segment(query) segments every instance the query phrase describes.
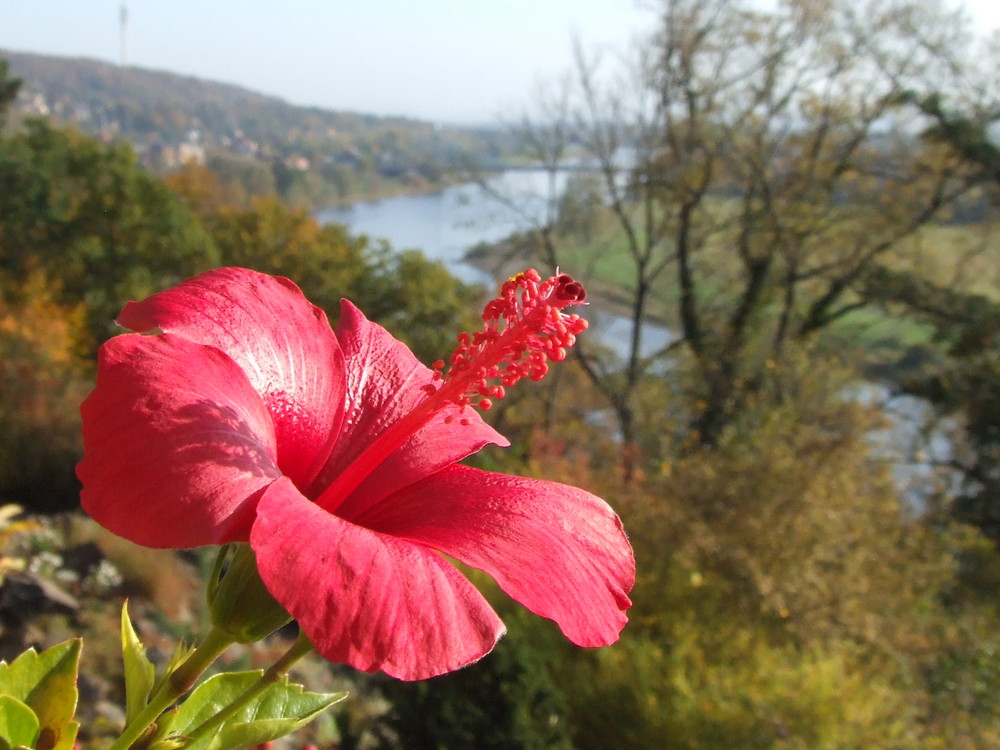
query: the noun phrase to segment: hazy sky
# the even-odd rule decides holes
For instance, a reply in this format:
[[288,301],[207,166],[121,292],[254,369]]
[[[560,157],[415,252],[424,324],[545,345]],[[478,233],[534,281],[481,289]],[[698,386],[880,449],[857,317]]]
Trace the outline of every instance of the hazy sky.
[[[588,49],[605,45],[621,49],[653,24],[653,14],[634,0],[245,0],[235,4],[208,0],[126,0],[128,11],[126,58],[130,64],[234,83],[296,103],[379,114],[398,114],[445,122],[489,122],[528,99],[530,90],[540,81],[551,80],[570,67],[572,39],[576,34]],[[119,27],[121,0],[0,0],[0,48],[69,56],[82,56],[118,62],[121,54]],[[966,3],[981,30],[1000,26],[999,0],[970,0]]]

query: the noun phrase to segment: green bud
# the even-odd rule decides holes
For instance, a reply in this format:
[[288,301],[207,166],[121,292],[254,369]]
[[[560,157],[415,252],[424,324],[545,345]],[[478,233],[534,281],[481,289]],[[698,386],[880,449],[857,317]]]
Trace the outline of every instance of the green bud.
[[246,644],[261,640],[292,620],[291,616],[270,594],[260,577],[253,551],[247,543],[228,544],[221,548],[208,584],[207,598],[213,625],[231,635],[236,642]]

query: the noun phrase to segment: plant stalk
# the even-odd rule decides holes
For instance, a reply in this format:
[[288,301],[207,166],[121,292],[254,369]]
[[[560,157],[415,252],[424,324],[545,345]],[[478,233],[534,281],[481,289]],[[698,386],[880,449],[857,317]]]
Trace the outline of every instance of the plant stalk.
[[260,678],[229,705],[186,734],[189,741],[194,742],[200,738],[214,732],[239,710],[249,704],[266,690],[285,676],[291,667],[304,656],[313,650],[313,645],[304,632],[300,630],[297,639],[281,658],[268,668]]
[[229,634],[217,628],[213,627],[201,643],[188,657],[185,661],[165,677],[163,683],[142,711],[125,727],[121,736],[110,746],[108,750],[127,750],[146,733],[164,711],[192,688],[199,677],[227,648],[235,642]]

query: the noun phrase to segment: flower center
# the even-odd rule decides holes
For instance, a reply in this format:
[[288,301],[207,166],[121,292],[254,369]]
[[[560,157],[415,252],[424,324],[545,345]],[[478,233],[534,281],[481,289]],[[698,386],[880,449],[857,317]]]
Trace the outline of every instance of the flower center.
[[315,502],[333,513],[371,472],[416,432],[447,407],[459,405],[458,417],[451,408],[443,420],[447,423],[470,424],[462,413],[470,404],[487,411],[496,399],[504,398],[506,389],[525,377],[538,381],[547,373],[549,363],[562,361],[580,333],[587,328],[587,321],[574,314],[564,314],[563,309],[572,305],[585,304],[586,294],[582,286],[567,274],[560,274],[543,281],[533,268],[508,279],[502,286],[499,296],[488,303],[483,312],[483,329],[473,334],[462,332],[447,369],[443,359],[434,364],[432,381],[423,387],[426,396],[414,409],[379,436],[321,493]]

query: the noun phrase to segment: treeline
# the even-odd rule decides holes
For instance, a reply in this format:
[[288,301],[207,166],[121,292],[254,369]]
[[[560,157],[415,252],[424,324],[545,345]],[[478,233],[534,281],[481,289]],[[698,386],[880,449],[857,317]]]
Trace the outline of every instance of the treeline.
[[384,117],[298,106],[235,86],[168,73],[84,59],[69,59],[0,50],[24,85],[14,106],[15,114],[42,115],[106,140],[123,139],[134,145],[144,166],[161,173],[169,172],[188,159],[210,166],[223,182],[254,195],[275,193],[297,204],[319,206],[441,186],[465,166],[471,152],[493,160],[506,150],[508,141],[500,129],[446,127],[413,119]]

